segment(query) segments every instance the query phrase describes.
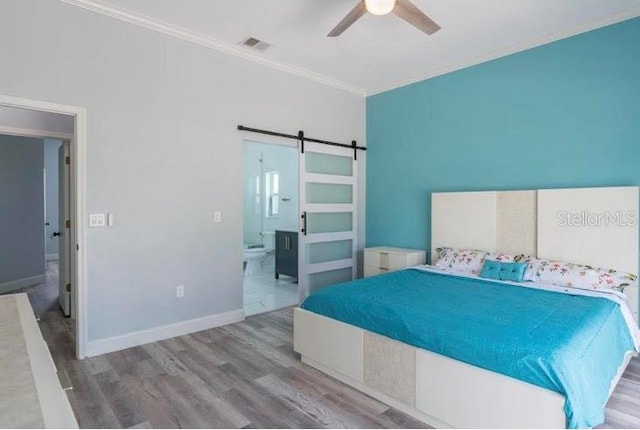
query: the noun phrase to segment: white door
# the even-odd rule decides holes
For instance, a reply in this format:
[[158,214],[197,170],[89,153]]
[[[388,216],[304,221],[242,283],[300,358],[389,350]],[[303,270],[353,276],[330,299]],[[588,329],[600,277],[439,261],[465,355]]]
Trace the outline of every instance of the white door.
[[300,183],[299,199],[300,203],[299,265],[299,288],[301,301],[308,295],[317,289],[333,284],[354,279],[356,275],[356,228],[357,220],[356,203],[357,167],[353,149],[304,141],[304,152],[300,153],[299,171]]
[[58,300],[61,308],[66,317],[71,315],[71,291],[70,268],[70,262],[72,255],[70,251],[71,243],[70,224],[69,226],[70,214],[70,209],[69,186],[70,182],[69,147],[69,142],[63,142],[58,151],[59,177],[59,191],[58,195],[59,201],[59,224],[58,228],[59,234],[59,296]]

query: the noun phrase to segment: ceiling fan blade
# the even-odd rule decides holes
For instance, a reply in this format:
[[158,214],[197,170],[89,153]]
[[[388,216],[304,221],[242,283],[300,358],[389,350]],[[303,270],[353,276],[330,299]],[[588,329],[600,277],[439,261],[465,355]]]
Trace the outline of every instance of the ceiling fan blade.
[[358,4],[340,21],[340,23],[328,33],[327,37],[336,37],[343,33],[347,29],[353,24],[367,12],[366,6],[364,0],[360,0]]
[[408,0],[396,0],[396,5],[392,12],[420,30],[430,35],[438,31],[441,27],[434,21],[426,15],[412,3]]

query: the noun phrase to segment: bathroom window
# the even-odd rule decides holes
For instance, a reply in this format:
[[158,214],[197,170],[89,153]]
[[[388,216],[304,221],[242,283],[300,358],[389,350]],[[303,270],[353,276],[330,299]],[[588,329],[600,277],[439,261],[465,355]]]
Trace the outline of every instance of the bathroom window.
[[266,217],[277,217],[279,213],[279,171],[272,171],[270,172],[266,172],[265,177],[266,193]]

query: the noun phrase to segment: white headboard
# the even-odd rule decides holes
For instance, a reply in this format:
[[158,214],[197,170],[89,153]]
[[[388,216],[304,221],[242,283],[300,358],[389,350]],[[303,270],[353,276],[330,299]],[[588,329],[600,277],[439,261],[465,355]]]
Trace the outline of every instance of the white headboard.
[[[551,259],[619,270],[639,274],[639,231],[638,227],[639,187],[611,187],[512,191],[497,191],[432,193],[432,262],[435,262],[435,249],[444,246],[478,249],[515,254],[521,253]],[[638,288],[628,288],[626,292],[634,315],[638,320]]]
[[538,190],[538,258],[552,259],[615,269],[638,274],[638,222],[637,218],[639,201],[638,187],[615,187],[609,188],[557,189]]
[[447,246],[461,248],[469,248],[510,253],[521,253],[535,256],[537,252],[537,191],[491,191],[489,192],[468,192],[432,193],[432,251],[439,247]]

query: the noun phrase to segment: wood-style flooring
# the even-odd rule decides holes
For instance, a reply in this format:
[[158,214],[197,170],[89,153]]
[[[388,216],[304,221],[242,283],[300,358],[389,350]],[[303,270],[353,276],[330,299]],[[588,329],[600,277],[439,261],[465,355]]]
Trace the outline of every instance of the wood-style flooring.
[[[302,363],[292,349],[292,310],[288,309],[247,318],[244,322],[171,339],[79,361],[74,358],[73,324],[71,320],[63,318],[55,302],[56,280],[50,280],[49,284],[32,288],[28,292],[35,310],[41,318],[40,325],[58,369],[67,375],[74,388],[67,392],[80,426],[84,428],[178,428],[182,427],[269,428],[425,428],[424,424]],[[640,360],[635,358],[629,366],[606,408],[607,420],[603,427],[640,428]],[[50,267],[51,278],[58,273]]]

